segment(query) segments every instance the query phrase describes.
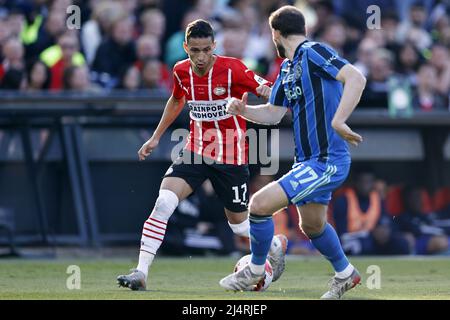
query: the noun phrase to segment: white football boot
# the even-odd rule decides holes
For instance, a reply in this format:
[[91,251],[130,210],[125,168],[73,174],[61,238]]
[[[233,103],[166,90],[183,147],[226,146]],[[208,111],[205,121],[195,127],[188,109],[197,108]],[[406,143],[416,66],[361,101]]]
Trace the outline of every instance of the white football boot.
[[127,275],[119,275],[117,278],[117,282],[120,288],[121,287],[125,287],[129,288],[134,291],[145,291],[146,289],[146,278],[144,273],[136,269],[131,269],[131,273]]
[[322,295],[321,299],[332,300],[337,300],[341,298],[345,292],[353,288],[360,283],[361,277],[356,267],[349,277],[342,279],[335,277],[331,278],[330,289],[326,293]]
[[261,274],[254,274],[251,270],[249,265],[246,265],[245,267],[238,271],[229,275],[224,278],[220,280],[219,284],[227,290],[240,291],[244,291],[253,286],[257,285],[264,277],[264,272]]

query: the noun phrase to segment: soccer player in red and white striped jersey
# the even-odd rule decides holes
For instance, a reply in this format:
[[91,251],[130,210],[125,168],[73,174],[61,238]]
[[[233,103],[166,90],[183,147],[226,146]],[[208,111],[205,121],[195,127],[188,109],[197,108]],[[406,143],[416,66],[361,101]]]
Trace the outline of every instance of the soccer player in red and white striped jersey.
[[[186,104],[189,108],[190,116],[190,133],[182,154],[171,166],[166,173],[160,187],[159,195],[152,212],[143,227],[138,267],[128,275],[122,275],[117,278],[119,285],[135,290],[142,290],[146,288],[148,270],[164,238],[168,220],[180,202],[187,197],[208,178],[210,180],[218,196],[223,203],[229,224],[234,233],[241,236],[249,237],[249,224],[247,207],[248,201],[248,190],[247,185],[249,177],[245,119],[226,113],[227,102],[233,98],[240,98],[249,92],[267,99],[270,94],[270,83],[256,75],[237,59],[213,54],[215,48],[214,33],[210,23],[204,20],[195,20],[187,26],[184,48],[190,58],[179,62],[173,67],[174,87],[159,124],[152,136],[141,148],[138,153],[140,160],[144,160],[157,146],[162,135],[178,116]],[[274,282],[284,269],[285,238],[275,236],[272,241],[270,259],[274,269]]]

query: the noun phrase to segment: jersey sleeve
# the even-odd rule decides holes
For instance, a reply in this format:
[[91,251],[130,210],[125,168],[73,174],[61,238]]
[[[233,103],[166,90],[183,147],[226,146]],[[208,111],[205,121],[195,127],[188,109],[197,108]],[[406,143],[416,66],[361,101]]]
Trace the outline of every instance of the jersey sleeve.
[[308,49],[308,60],[319,70],[319,74],[325,76],[330,76],[335,79],[338,73],[342,67],[349,63],[347,60],[341,57],[337,54],[335,50],[330,47],[320,43],[316,43]]
[[183,89],[182,85],[181,80],[175,69],[173,71],[173,84],[172,96],[177,99],[181,99],[184,95],[185,97],[185,92]]
[[285,96],[284,87],[282,84],[282,78],[280,74],[279,74],[272,87],[272,89],[271,94],[269,99],[269,103],[276,106],[283,106],[287,107],[288,106],[288,102]]
[[272,83],[254,73],[254,72],[246,67],[240,60],[236,59],[233,65],[233,83],[237,83],[239,87],[238,97],[245,92],[250,92],[256,95],[258,95],[256,92],[256,88],[264,84],[268,86],[272,86]]

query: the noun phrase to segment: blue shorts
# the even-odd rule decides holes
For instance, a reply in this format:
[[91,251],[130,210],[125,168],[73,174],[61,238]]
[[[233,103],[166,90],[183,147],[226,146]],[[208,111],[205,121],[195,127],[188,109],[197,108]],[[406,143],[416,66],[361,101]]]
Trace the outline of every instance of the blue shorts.
[[317,203],[327,205],[331,199],[332,192],[344,182],[349,172],[350,167],[350,163],[341,163],[337,164],[330,162],[323,162],[316,159],[312,159],[306,161],[294,164],[291,170],[277,181],[281,186],[285,192],[290,202],[298,206],[301,206],[308,203]]

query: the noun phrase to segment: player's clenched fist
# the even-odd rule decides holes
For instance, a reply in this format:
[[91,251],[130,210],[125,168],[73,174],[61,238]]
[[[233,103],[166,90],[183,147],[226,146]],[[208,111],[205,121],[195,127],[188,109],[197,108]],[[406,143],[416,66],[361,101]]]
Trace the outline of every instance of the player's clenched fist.
[[138,152],[139,160],[145,160],[146,157],[150,155],[153,150],[158,146],[159,142],[159,140],[153,137],[146,141],[139,150]]
[[226,110],[229,114],[234,115],[241,115],[244,111],[247,104],[248,97],[248,93],[247,92],[243,94],[242,99],[243,100],[240,100],[236,98],[231,98],[228,102],[226,108]]
[[261,85],[256,88],[256,93],[261,97],[267,100],[269,99],[271,92],[271,88],[269,86],[265,85]]

